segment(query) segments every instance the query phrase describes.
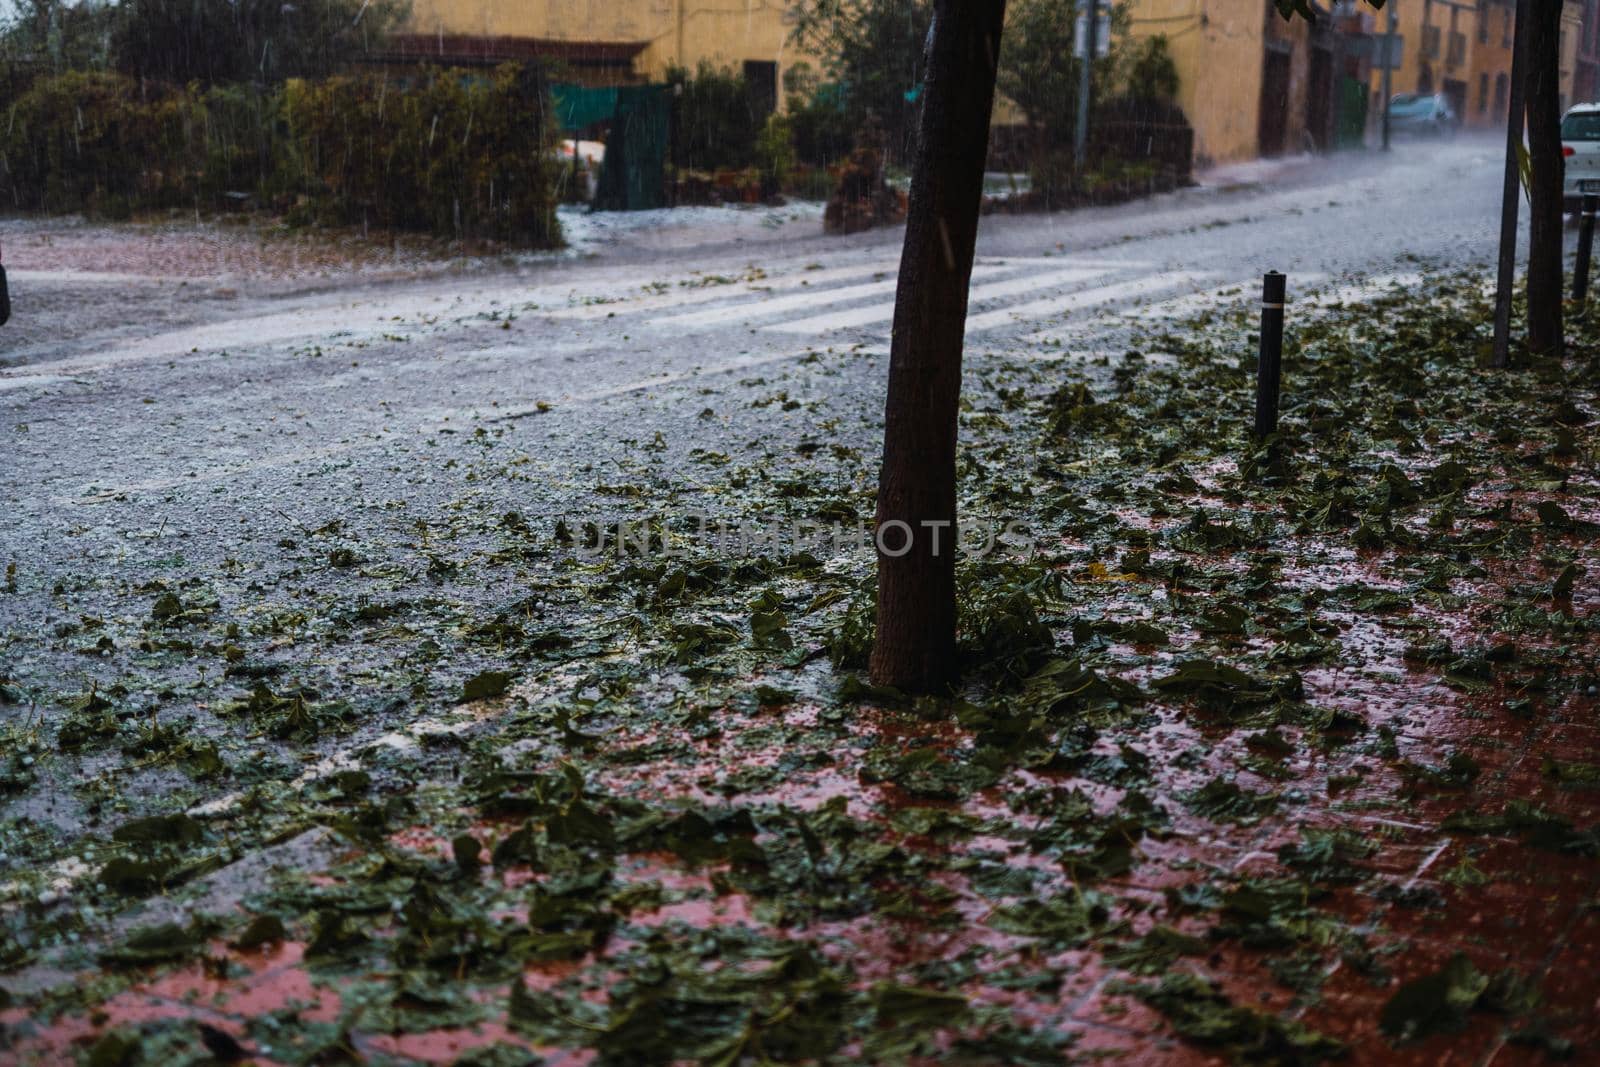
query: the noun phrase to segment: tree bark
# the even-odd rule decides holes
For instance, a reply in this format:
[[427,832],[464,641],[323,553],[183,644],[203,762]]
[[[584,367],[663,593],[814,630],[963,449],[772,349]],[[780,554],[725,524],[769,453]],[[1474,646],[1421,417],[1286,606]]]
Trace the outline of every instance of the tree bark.
[[1563,343],[1562,305],[1563,293],[1563,160],[1560,137],[1559,47],[1562,0],[1530,0],[1526,60],[1527,81],[1526,102],[1531,181],[1530,198],[1530,243],[1528,277],[1528,350],[1534,354],[1560,356]]
[[877,628],[870,666],[874,682],[912,692],[931,692],[946,686],[955,678],[956,441],[965,322],[1005,0],[936,0],[904,245],[897,286],[885,420],[885,435],[875,529],[878,546]]

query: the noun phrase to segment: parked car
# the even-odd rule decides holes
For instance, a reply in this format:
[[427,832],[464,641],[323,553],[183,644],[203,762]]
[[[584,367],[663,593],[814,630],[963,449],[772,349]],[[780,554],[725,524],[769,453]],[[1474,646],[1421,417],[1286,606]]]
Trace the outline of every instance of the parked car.
[[1421,136],[1444,137],[1453,136],[1459,127],[1460,121],[1447,96],[1440,94],[1398,94],[1391,98],[1389,106],[1389,123],[1392,136]]
[[1600,194],[1600,104],[1591,103],[1573,106],[1562,119],[1561,132],[1564,160],[1564,201],[1567,212],[1580,211],[1582,196],[1586,194]]
[[7,281],[3,263],[3,253],[0,253],[0,325],[4,325],[8,321],[11,311],[10,301]]

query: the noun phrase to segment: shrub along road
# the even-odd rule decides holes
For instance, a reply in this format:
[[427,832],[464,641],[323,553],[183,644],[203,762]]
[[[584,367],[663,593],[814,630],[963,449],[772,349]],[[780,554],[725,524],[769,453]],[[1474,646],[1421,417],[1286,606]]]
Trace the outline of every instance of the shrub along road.
[[[93,1062],[409,1060],[552,1063],[797,1060],[1029,1063],[1120,1054],[1132,1062],[1519,1062],[1594,1053],[1600,774],[1596,726],[1596,335],[1577,326],[1568,365],[1482,372],[1496,171],[1492,150],[1467,142],[1324,168],[1285,183],[1074,216],[987,220],[974,282],[963,439],[962,514],[1013,539],[961,564],[967,687],[955,701],[910,703],[862,683],[872,557],[857,540],[787,539],[797,525],[855,530],[871,515],[895,235],[730,247],[534,266],[288,293],[242,283],[233,301],[173,305],[160,327],[99,320],[9,348],[0,382],[7,445],[0,699],[4,719],[0,1011],[8,1058],[46,1064],[92,1049]],[[1273,265],[1292,274],[1282,456],[1248,447],[1253,282]],[[111,285],[110,307],[136,308],[146,288]]]

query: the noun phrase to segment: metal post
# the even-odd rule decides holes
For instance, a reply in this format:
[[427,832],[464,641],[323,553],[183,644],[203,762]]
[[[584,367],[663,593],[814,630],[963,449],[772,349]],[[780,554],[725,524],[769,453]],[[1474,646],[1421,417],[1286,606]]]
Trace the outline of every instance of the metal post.
[[1081,70],[1074,140],[1074,160],[1076,170],[1081,174],[1085,165],[1090,103],[1092,88],[1092,67],[1098,48],[1097,35],[1099,0],[1088,0],[1085,30],[1085,53]]
[[1257,375],[1257,391],[1255,415],[1255,434],[1259,440],[1276,432],[1281,382],[1281,363],[1286,294],[1286,276],[1276,270],[1264,274]]
[[1573,283],[1572,298],[1580,315],[1584,313],[1587,296],[1596,212],[1600,205],[1600,196],[1589,194],[1582,196],[1582,207]]
[[1506,137],[1506,154],[1504,166],[1492,367],[1503,368],[1510,364],[1510,324],[1512,293],[1514,285],[1519,204],[1518,189],[1520,180],[1519,153],[1522,147],[1525,118],[1525,68],[1526,26],[1529,0],[1516,0]]
[[1384,65],[1382,73],[1382,86],[1380,103],[1382,123],[1382,149],[1386,152],[1390,150],[1391,132],[1389,106],[1392,90],[1395,33],[1397,25],[1396,0],[1389,0],[1388,4],[1386,30],[1384,41]]

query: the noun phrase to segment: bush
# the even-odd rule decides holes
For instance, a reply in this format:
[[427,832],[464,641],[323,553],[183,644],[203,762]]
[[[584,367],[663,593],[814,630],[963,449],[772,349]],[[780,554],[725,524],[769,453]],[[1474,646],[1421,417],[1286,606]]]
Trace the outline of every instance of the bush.
[[487,77],[456,71],[428,71],[409,89],[376,75],[293,82],[276,91],[234,86],[208,89],[162,87],[113,74],[76,72],[38,80],[12,104],[0,123],[0,197],[17,209],[126,217],[135,211],[173,207],[221,207],[227,192],[248,192],[264,202],[302,201],[295,214],[303,219],[511,239],[545,247],[561,241],[553,203],[556,163],[549,157],[547,96],[537,76],[508,64]]
[[168,142],[172,115],[164,100],[140,100],[124,80],[103,74],[76,72],[37,82],[11,105],[7,117],[7,132],[0,156],[0,171],[5,174],[12,202],[18,207],[59,211],[113,207],[141,192],[158,200],[167,190],[148,188],[152,182],[165,186],[170,176],[129,168],[128,159],[148,158],[148,146]]
[[486,80],[458,71],[428,71],[417,85],[402,89],[377,76],[340,76],[320,82],[290,81],[284,89],[283,106],[292,158],[300,183],[326,220],[455,235],[483,235],[542,245],[559,243],[559,226],[554,213],[554,189],[559,163],[551,158],[547,98],[537,77],[508,63]]
[[763,194],[768,197],[775,195],[785,187],[796,162],[790,122],[785,116],[774,113],[768,117],[756,144],[756,162],[760,173]]
[[718,70],[703,61],[693,75],[681,67],[669,68],[666,81],[673,87],[673,114],[672,153],[675,166],[683,170],[711,171],[719,169],[745,169],[755,162],[757,138],[764,116],[757,116],[745,78],[726,69]]
[[1180,86],[1180,76],[1165,35],[1157,35],[1147,38],[1128,41],[1118,60],[1123,96],[1139,100],[1169,101],[1177,96]]
[[834,175],[827,168],[801,165],[793,171],[783,191],[787,194],[804,200],[825,201],[830,198],[838,184]]
[[847,158],[854,147],[856,128],[844,103],[844,97],[838,86],[830,84],[817,85],[809,94],[791,93],[788,98],[788,114],[796,155],[803,163],[817,167],[831,166]]

